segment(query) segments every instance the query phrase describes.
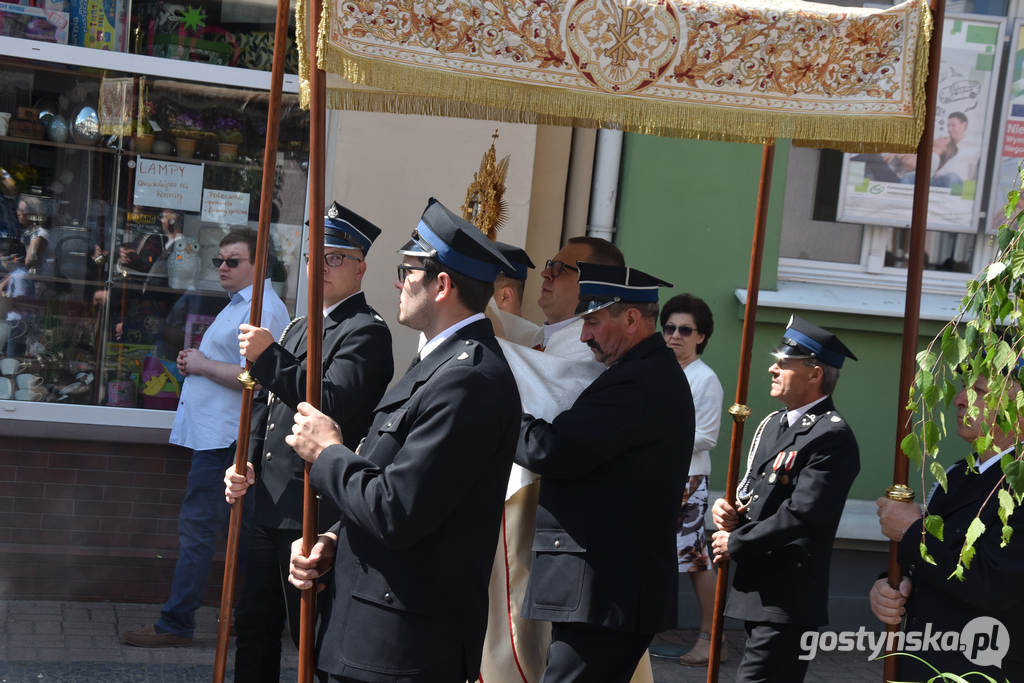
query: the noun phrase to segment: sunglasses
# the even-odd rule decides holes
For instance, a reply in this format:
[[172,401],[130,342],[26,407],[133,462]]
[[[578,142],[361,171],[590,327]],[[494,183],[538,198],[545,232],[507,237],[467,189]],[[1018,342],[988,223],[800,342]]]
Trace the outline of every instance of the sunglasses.
[[227,258],[213,257],[211,260],[214,266],[218,269],[222,264],[226,264],[231,269],[236,268],[242,262],[248,263],[251,261],[234,258]]
[[[324,254],[324,260],[327,266],[332,268],[339,267],[343,264],[345,259],[349,259],[357,263],[362,262],[364,259],[345,254],[337,253],[332,253],[328,254]],[[309,254],[304,254],[305,261],[308,265],[310,258]]]
[[421,266],[417,266],[402,264],[397,265],[397,278],[399,282],[404,284],[405,279],[410,271],[422,271],[426,272],[428,268]]
[[682,337],[690,337],[696,330],[696,328],[686,325],[680,325],[678,326],[671,323],[667,323],[663,325],[663,332],[666,337],[671,337],[678,331]]
[[544,269],[549,271],[552,279],[557,279],[566,268],[574,272],[579,272],[578,268],[558,260],[550,259],[546,261]]

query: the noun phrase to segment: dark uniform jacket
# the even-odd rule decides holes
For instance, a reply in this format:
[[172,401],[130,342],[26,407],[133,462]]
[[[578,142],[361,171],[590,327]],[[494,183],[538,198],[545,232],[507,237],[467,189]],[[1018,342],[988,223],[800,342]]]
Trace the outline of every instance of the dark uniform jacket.
[[364,681],[465,681],[477,678],[486,626],[489,581],[506,487],[519,427],[520,401],[515,381],[487,320],[480,320],[461,328],[406,373],[381,399],[358,455],[345,445],[325,448],[310,471],[315,488],[336,501],[342,512],[335,564],[333,607],[319,646],[318,668],[338,675]]
[[736,567],[726,615],[742,620],[813,626],[827,623],[829,568],[833,542],[849,490],[859,470],[858,447],[851,428],[835,410],[831,397],[827,397],[807,411],[800,421],[779,435],[779,424],[786,411],[776,411],[766,421],[750,468],[751,486],[749,508],[736,529],[730,534],[728,548]]
[[[304,463],[284,441],[290,433],[297,404],[306,400],[306,371],[307,327],[305,318],[298,318],[290,325],[279,343],[272,344],[253,364],[250,374],[272,393],[270,404],[259,411],[259,419],[254,421],[250,458],[258,475],[255,487],[255,523],[272,529],[302,529]],[[366,302],[363,292],[358,292],[343,301],[324,319],[322,353],[322,411],[339,422],[346,445],[354,448],[366,433],[374,406],[383,394],[393,375],[391,336],[386,323]],[[319,521],[321,529],[329,528],[338,518],[337,510],[331,501],[321,499]]]
[[[1008,545],[1000,549],[1003,524],[998,516],[998,500],[996,495],[985,501],[1004,474],[998,462],[981,474],[967,474],[966,461],[960,460],[948,472],[947,491],[937,488],[928,504],[928,513],[944,517],[943,541],[927,534],[926,545],[936,564],[923,562],[920,553],[922,521],[915,522],[906,532],[899,546],[899,559],[902,569],[911,575],[912,589],[906,607],[907,618],[903,630],[924,632],[930,623],[932,632],[962,632],[966,624],[977,617],[988,616],[1001,621],[1004,631],[996,640],[1001,641],[1008,636],[1009,652],[1004,651],[1001,670],[973,663],[957,652],[914,652],[943,672],[961,674],[979,670],[999,680],[1024,681],[1024,591],[1021,586],[1024,569],[1024,514],[1019,507],[1008,521],[1014,532]],[[985,531],[974,545],[976,553],[962,581],[948,578],[953,572],[969,526],[980,509]],[[900,657],[901,680],[922,680],[936,674],[906,657]],[[982,633],[991,641],[992,628],[989,624]],[[967,647],[975,645],[972,637]]]
[[585,389],[574,404],[550,423],[524,415],[516,462],[541,475],[532,564],[523,610],[524,617],[548,621],[586,623],[623,631],[652,632],[675,627],[677,595],[676,524],[692,451],[695,426],[692,397],[686,377],[660,335],[653,335],[636,345]]

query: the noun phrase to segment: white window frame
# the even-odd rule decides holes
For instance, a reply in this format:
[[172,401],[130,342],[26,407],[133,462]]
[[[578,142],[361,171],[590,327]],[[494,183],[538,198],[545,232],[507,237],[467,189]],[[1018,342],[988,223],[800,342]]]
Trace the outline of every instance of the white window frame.
[[[888,245],[889,231],[903,229],[865,224],[849,224],[862,226],[861,254],[858,263],[845,263],[819,260],[778,257],[778,281],[888,290],[904,290],[906,286],[906,268],[884,266],[884,257]],[[922,280],[922,291],[954,298],[958,302],[965,292],[966,283],[985,267],[995,255],[994,238],[979,231],[976,237],[971,273],[957,273],[925,269]],[[808,192],[806,183],[789,183],[793,163],[791,157],[787,170],[786,204],[783,209],[783,221],[792,220],[802,221],[806,230],[814,229],[814,224],[823,222],[787,214],[787,208],[808,216],[812,210],[813,190]],[[794,147],[789,152],[798,154],[813,151]],[[793,201],[801,202],[797,207],[790,206]],[[985,219],[982,211],[981,222]]]

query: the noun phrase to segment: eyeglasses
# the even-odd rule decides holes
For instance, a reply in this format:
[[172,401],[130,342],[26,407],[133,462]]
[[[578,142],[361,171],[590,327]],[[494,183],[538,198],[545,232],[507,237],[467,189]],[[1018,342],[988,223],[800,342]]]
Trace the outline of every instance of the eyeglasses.
[[231,269],[237,268],[240,263],[248,263],[251,261],[235,258],[227,258],[213,257],[211,260],[214,266],[218,269],[222,264],[226,264]]
[[545,263],[545,270],[548,270],[552,279],[557,279],[562,273],[564,269],[568,269],[574,272],[579,272],[579,268],[558,260],[549,259]]
[[[341,253],[324,253],[324,260],[327,266],[333,268],[342,266],[345,259],[349,259],[357,263],[362,262],[364,259]],[[305,261],[308,265],[310,258],[310,254],[304,254]]]
[[407,276],[410,271],[422,271],[426,272],[428,269],[422,266],[417,266],[402,264],[397,265],[397,278],[400,283],[404,283]]
[[696,330],[696,328],[686,325],[680,325],[678,326],[671,323],[667,323],[663,325],[663,332],[666,337],[671,337],[678,331],[682,337],[690,337]]

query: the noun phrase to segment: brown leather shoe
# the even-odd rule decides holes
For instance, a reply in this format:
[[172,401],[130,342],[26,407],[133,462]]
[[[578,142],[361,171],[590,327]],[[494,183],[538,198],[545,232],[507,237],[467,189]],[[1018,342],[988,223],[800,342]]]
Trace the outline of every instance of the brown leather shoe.
[[150,648],[190,646],[194,639],[190,636],[181,636],[167,632],[158,632],[154,625],[149,625],[135,631],[127,631],[122,634],[122,640],[126,644],[138,647]]

